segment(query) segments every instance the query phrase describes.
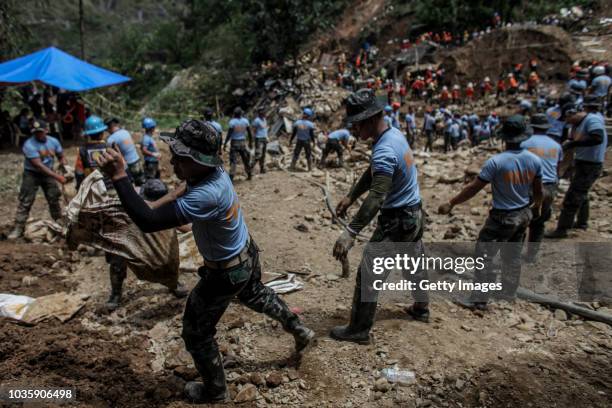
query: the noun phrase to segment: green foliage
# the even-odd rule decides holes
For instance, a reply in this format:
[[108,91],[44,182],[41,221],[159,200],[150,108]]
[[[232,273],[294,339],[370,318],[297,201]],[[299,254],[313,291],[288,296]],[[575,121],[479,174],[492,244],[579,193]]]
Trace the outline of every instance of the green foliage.
[[[445,30],[456,31],[483,27],[491,24],[491,19],[494,12],[498,12],[504,21],[521,21],[541,18],[548,14],[558,13],[562,7],[581,6],[592,6],[595,0],[561,0],[552,2],[548,0],[465,0],[417,0],[414,6],[416,20],[435,30]],[[405,5],[407,1],[399,1],[399,5]]]
[[18,10],[18,2],[15,0],[2,0],[0,3],[0,62],[18,56],[22,49],[24,41],[31,35],[28,28],[19,17]]

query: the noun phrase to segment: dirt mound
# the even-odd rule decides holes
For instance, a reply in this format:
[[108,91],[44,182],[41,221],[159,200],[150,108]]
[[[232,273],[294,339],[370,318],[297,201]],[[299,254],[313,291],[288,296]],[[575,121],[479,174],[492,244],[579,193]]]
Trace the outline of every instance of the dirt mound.
[[469,81],[481,81],[486,75],[494,80],[503,72],[508,72],[516,63],[522,63],[526,67],[529,60],[534,57],[538,60],[538,73],[543,80],[563,80],[567,78],[568,70],[575,58],[576,54],[571,37],[563,29],[553,26],[514,26],[489,33],[480,38],[470,42],[466,46],[451,50],[440,55],[440,61],[446,69],[446,76],[450,81],[462,83]]
[[63,324],[56,322],[50,322],[31,328],[16,325],[5,319],[0,319],[0,375],[5,385],[27,385],[31,387],[63,387],[76,389],[77,400],[86,406],[165,406],[170,401],[178,398],[181,387],[175,382],[180,381],[171,375],[165,377],[152,375],[146,363],[150,357],[147,352],[143,351],[142,342],[135,339],[125,344],[119,344],[108,335],[98,332],[94,333],[85,329],[77,322]]

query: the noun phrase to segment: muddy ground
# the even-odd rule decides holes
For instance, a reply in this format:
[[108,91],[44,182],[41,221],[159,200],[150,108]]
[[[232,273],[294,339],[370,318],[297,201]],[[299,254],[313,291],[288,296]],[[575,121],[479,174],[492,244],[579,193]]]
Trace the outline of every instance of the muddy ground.
[[[489,313],[477,315],[442,299],[432,305],[432,323],[425,324],[409,320],[402,308],[411,301],[381,303],[374,331],[375,345],[363,346],[335,342],[326,335],[333,326],[347,322],[355,273],[348,279],[339,278],[340,266],[331,256],[331,248],[341,229],[330,220],[320,189],[305,180],[325,181],[324,172],[291,174],[275,169],[248,182],[239,176],[236,186],[250,230],[261,249],[264,269],[271,272],[298,272],[305,289],[283,297],[317,333],[318,345],[297,364],[289,358],[293,341],[276,323],[237,304],[232,304],[220,323],[218,337],[226,362],[232,397],[246,406],[284,405],[305,406],[507,406],[608,407],[612,390],[612,328],[521,301],[495,304]],[[23,241],[0,243],[0,293],[16,293],[35,297],[63,291],[90,295],[84,308],[66,324],[53,319],[29,328],[0,318],[0,377],[3,383],[75,388],[80,406],[187,406],[180,396],[183,383],[197,376],[179,338],[184,300],[175,299],[163,286],[137,281],[131,274],[125,284],[125,303],[111,314],[102,307],[110,288],[104,258],[87,251],[69,252],[59,244],[34,244]],[[466,168],[465,162],[485,160],[490,150],[462,151],[449,158],[439,154],[418,158],[423,196],[429,218],[425,241],[442,241],[452,225],[467,223],[473,227],[456,230],[455,240],[472,240],[484,221],[489,196],[483,193],[470,204],[458,208],[454,217],[436,215],[437,204],[460,188],[463,180],[448,180]],[[589,231],[572,232],[574,240],[610,240],[610,176],[604,177],[593,194],[595,226]],[[377,380],[381,369],[395,365],[416,372],[416,383],[403,387],[389,385]],[[345,192],[353,176],[349,170],[333,169],[329,172],[335,201]],[[8,229],[16,201],[14,193],[2,196],[3,232]],[[42,195],[37,198],[33,215],[48,217]],[[186,273],[181,278],[191,287],[197,280],[196,274]],[[362,244],[351,251],[351,263],[357,265]],[[15,154],[5,154],[6,162],[16,163]]]

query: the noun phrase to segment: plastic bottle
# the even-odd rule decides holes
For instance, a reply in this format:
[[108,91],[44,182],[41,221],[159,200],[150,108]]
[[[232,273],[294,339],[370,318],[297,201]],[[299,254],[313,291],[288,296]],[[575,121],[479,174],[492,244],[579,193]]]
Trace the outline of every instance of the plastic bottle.
[[402,385],[407,385],[415,382],[416,378],[415,372],[407,370],[398,369],[397,366],[393,368],[386,368],[381,371],[382,376],[386,378],[390,383],[398,383]]

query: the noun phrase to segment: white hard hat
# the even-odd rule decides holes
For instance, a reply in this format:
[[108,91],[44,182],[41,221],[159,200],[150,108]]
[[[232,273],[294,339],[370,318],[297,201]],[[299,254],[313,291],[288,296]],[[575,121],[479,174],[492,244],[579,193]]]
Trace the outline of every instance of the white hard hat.
[[490,77],[486,76],[488,77],[485,77],[484,81],[486,82],[490,82]]
[[594,67],[593,71],[594,75],[601,75],[605,74],[605,67],[601,65],[597,65],[599,66]]

